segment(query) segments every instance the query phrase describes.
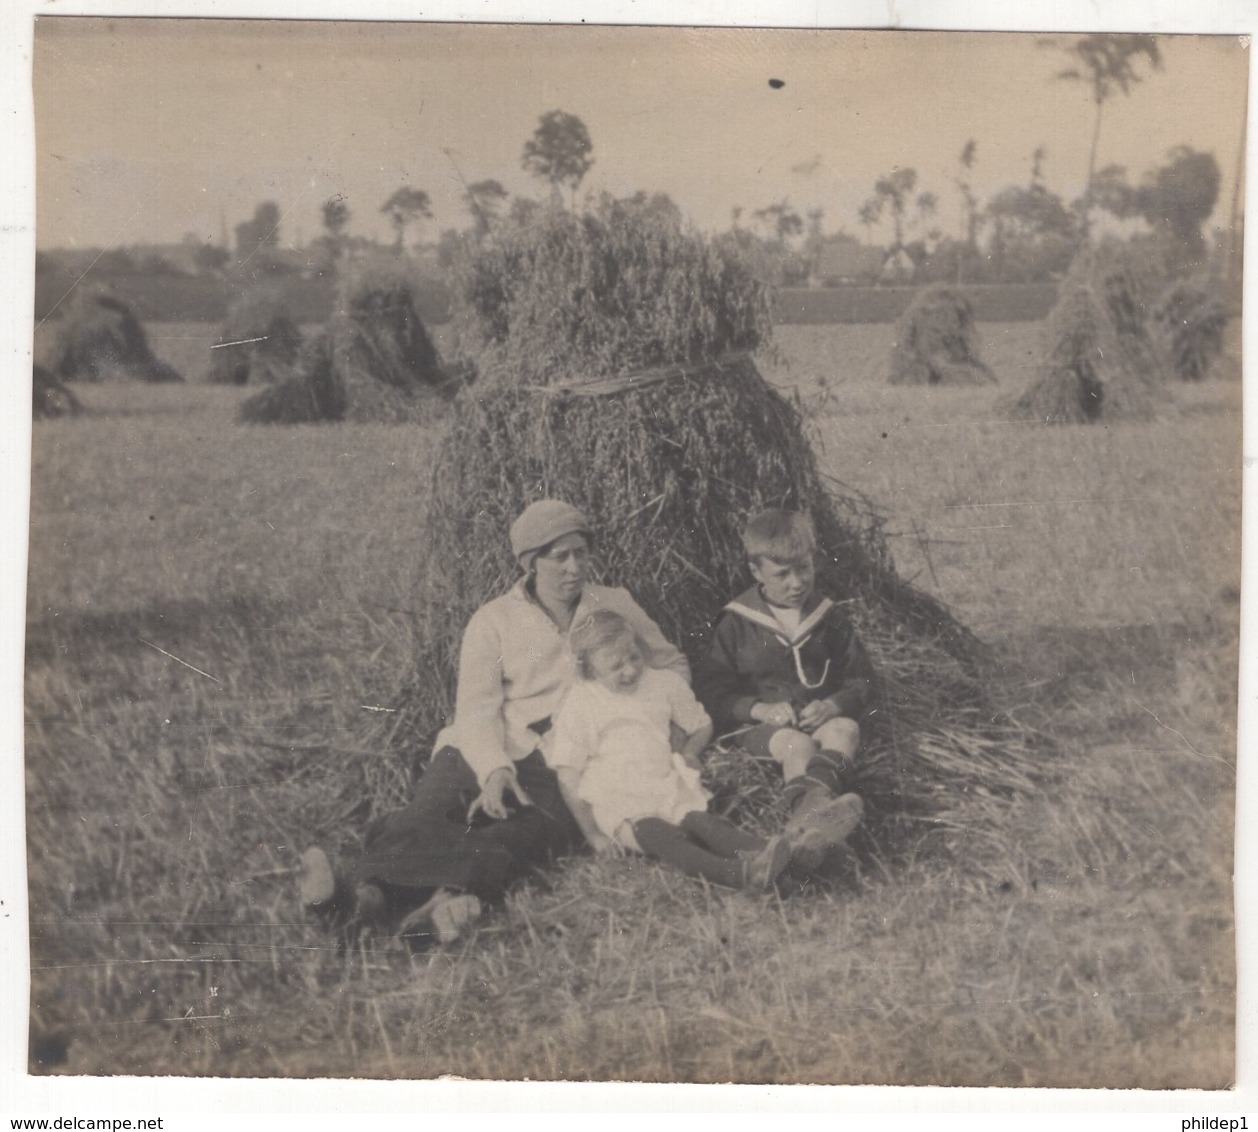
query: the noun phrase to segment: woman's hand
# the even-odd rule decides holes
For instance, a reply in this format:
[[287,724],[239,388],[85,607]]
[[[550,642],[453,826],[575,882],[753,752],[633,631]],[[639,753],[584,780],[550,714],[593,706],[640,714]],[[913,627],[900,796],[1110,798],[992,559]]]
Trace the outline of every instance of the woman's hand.
[[506,803],[506,797],[509,792],[521,806],[530,806],[534,804],[519,783],[514,768],[500,767],[492,772],[486,780],[479,795],[471,804],[467,813],[467,823],[471,823],[477,812],[484,812],[488,817],[498,820],[506,819],[509,815]]

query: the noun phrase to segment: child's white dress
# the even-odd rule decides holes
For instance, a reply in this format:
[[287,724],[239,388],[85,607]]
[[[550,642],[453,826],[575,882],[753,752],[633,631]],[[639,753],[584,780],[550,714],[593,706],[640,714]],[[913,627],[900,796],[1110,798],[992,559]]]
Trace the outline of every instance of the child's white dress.
[[569,690],[557,714],[554,733],[545,755],[552,768],[567,767],[582,772],[576,794],[591,807],[598,830],[627,848],[641,851],[628,823],[651,816],[677,824],[689,811],[705,811],[711,796],[700,784],[699,774],[670,749],[670,722],[691,734],[711,722],[682,677],[668,670],[646,669],[632,693],[616,693],[593,681],[577,681]]

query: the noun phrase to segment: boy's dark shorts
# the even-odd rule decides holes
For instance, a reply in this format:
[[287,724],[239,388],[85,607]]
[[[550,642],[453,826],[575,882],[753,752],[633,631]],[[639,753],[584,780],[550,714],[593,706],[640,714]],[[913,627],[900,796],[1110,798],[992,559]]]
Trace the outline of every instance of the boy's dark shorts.
[[794,730],[811,738],[807,733],[798,728],[770,723],[758,723],[735,735],[737,745],[756,757],[778,760],[774,758],[769,746],[771,738],[778,732],[784,730]]

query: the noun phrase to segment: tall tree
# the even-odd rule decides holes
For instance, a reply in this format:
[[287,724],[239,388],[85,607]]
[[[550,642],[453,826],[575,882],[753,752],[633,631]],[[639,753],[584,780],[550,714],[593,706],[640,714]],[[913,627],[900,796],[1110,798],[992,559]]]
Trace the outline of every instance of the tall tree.
[[1063,81],[1080,83],[1088,89],[1095,111],[1081,216],[1084,237],[1089,234],[1096,164],[1104,109],[1115,93],[1129,94],[1133,86],[1143,80],[1138,66],[1143,58],[1152,70],[1161,69],[1161,53],[1155,35],[1097,33],[1082,36],[1066,44],[1056,37],[1042,41],[1045,45],[1065,52],[1071,61],[1070,65],[1057,73],[1056,78]]
[[464,200],[473,216],[476,234],[482,237],[488,234],[492,227],[500,218],[509,195],[501,183],[495,179],[486,179],[468,185],[464,195]]
[[249,220],[237,225],[235,231],[238,257],[243,260],[266,248],[275,246],[278,242],[278,231],[282,215],[278,206],[274,201],[265,201],[258,204],[253,217]]
[[[925,191],[913,196],[918,181],[915,168],[897,168],[876,181],[873,196],[865,201],[860,211],[861,223],[871,228],[887,212],[891,216],[894,232],[893,250],[903,249],[906,226],[915,227],[936,213],[938,200],[933,192]],[[916,214],[910,218],[910,205],[914,206]]]
[[873,228],[878,222],[881,212],[880,203],[872,197],[861,205],[858,215],[859,223],[865,228],[867,244],[871,242]]
[[322,216],[323,224],[330,238],[338,241],[351,216],[350,211],[343,195],[337,194],[322,204]]
[[395,230],[395,250],[400,253],[403,249],[406,229],[414,220],[432,218],[429,195],[425,191],[403,186],[394,192],[381,208],[381,212],[387,214]]
[[977,141],[972,138],[967,141],[958,158],[959,169],[954,181],[962,200],[962,240],[971,248],[976,246],[980,213],[978,198],[973,189],[972,174],[977,158]]
[[1067,267],[1080,239],[1078,215],[1058,196],[1044,186],[1037,159],[1030,184],[1009,186],[993,196],[984,209],[984,215],[990,224],[992,233],[990,251],[998,281],[1006,281],[1011,274],[1026,281],[1042,281]]
[[680,208],[666,192],[649,193],[639,189],[629,197],[614,199],[608,194],[604,194],[599,206],[601,212],[606,215],[618,212],[639,215],[663,221],[675,227],[681,227],[684,222],[684,216]]
[[956,255],[956,282],[963,283],[966,259],[972,257],[977,253],[977,240],[980,216],[979,201],[972,184],[972,174],[977,158],[977,141],[972,138],[967,141],[958,158],[958,172],[953,181],[961,197],[962,213],[961,254]]
[[326,233],[323,241],[328,259],[327,266],[334,270],[344,247],[344,230],[350,218],[350,211],[343,195],[338,193],[323,203],[321,210],[323,223]]
[[1167,162],[1147,172],[1138,186],[1132,187],[1126,182],[1124,169],[1119,166],[1108,166],[1097,173],[1095,199],[1098,205],[1120,217],[1138,216],[1146,221],[1152,229],[1166,238],[1172,265],[1183,266],[1199,262],[1207,254],[1202,228],[1217,204],[1221,182],[1221,173],[1214,155],[1181,145],[1169,150]]
[[521,160],[523,168],[532,175],[549,182],[556,192],[566,186],[574,200],[577,189],[593,164],[592,144],[588,130],[580,118],[561,110],[554,110],[543,114],[533,135],[525,144]]
[[257,206],[253,222],[258,243],[262,245],[274,245],[278,243],[278,232],[281,219],[280,209],[276,203],[271,201],[264,201]]
[[820,256],[821,250],[825,242],[823,232],[824,208],[818,207],[807,211],[806,216],[806,232],[804,244],[804,253],[810,263],[815,264]]
[[788,200],[784,199],[753,212],[753,219],[765,229],[767,238],[784,246],[790,238],[800,235],[804,230],[803,221]]
[[1182,145],[1170,150],[1168,162],[1146,175],[1138,192],[1144,218],[1153,226],[1161,225],[1175,246],[1175,258],[1181,262],[1201,260],[1207,252],[1202,229],[1217,204],[1221,183],[1221,171],[1214,155]]
[[508,219],[513,226],[522,228],[527,227],[535,221],[542,206],[538,201],[522,196],[516,196],[512,198],[508,213]]
[[1043,168],[1048,152],[1045,146],[1040,145],[1033,151],[1031,176],[1030,181],[1032,187],[1044,185],[1044,179]]

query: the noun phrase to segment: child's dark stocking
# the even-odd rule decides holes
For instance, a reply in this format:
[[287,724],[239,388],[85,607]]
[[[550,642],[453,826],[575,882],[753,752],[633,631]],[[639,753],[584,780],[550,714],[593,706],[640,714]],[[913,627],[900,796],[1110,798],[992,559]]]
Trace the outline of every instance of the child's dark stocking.
[[725,887],[738,888],[743,886],[745,878],[744,862],[740,859],[719,856],[692,841],[681,827],[657,818],[643,818],[634,822],[632,827],[635,838],[644,853],[674,866],[687,875],[701,878]]
[[766,846],[766,839],[744,830],[721,816],[704,811],[691,811],[685,815],[679,826],[689,836],[722,857],[732,857],[739,852],[758,852]]

